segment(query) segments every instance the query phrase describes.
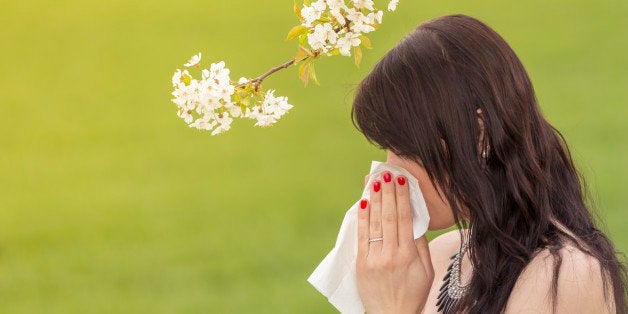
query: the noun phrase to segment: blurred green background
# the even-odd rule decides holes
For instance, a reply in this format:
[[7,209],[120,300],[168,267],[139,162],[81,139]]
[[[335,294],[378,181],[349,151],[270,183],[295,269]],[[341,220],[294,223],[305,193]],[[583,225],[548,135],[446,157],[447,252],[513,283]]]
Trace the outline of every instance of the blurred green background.
[[[0,13],[0,87],[0,313],[336,313],[335,309],[305,280],[332,247],[345,212],[358,198],[371,160],[385,160],[385,153],[369,145],[349,122],[353,91],[375,62],[420,22],[443,14],[464,13],[485,21],[509,42],[527,68],[546,118],[565,135],[580,168],[586,176],[607,231],[620,251],[628,250],[627,168],[628,5],[627,1],[401,1],[396,12],[386,12],[381,29],[371,35],[374,50],[366,50],[360,70],[346,57],[325,58],[316,64],[320,86],[303,87],[293,67],[270,76],[264,86],[286,96],[295,107],[272,128],[254,128],[252,120],[235,121],[231,131],[218,136],[187,127],[176,115],[176,105],[171,102],[171,74],[198,51],[203,53],[204,66],[224,59],[233,79],[256,76],[294,56],[297,42],[283,42],[287,31],[298,22],[292,12],[292,0],[272,1],[91,1],[63,0],[59,1],[3,1]],[[387,1],[378,0],[378,7],[385,8]]]

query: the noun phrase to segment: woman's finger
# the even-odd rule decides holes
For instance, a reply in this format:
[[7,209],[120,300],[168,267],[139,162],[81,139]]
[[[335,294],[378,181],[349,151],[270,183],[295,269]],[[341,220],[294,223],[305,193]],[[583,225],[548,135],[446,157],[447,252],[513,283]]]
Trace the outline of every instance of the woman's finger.
[[367,184],[370,177],[370,176],[368,173],[365,177],[364,182],[365,187],[366,185]]
[[395,188],[395,184],[392,180],[392,174],[388,172],[383,173],[382,194],[382,205],[381,210],[383,235],[384,239],[383,248],[381,248],[385,251],[398,249],[397,220],[396,197]]
[[398,236],[399,246],[402,247],[408,248],[412,247],[414,238],[413,227],[412,214],[409,195],[409,188],[407,182],[407,180],[404,176],[400,175],[395,179],[396,189],[395,188],[397,205]]
[[368,256],[369,246],[369,222],[370,224],[369,215],[369,203],[367,199],[363,199],[359,201],[358,218],[358,253],[357,257],[358,261],[362,261]]
[[[375,180],[371,186],[370,201],[371,201],[369,213],[369,235],[370,239],[380,238],[383,236],[382,229],[381,214],[382,200],[381,181]],[[381,253],[382,241],[375,241],[369,243],[369,255],[374,252]]]
[[424,266],[425,265],[432,265],[428,242],[426,236],[424,235],[414,240],[416,248],[418,252],[418,254]]

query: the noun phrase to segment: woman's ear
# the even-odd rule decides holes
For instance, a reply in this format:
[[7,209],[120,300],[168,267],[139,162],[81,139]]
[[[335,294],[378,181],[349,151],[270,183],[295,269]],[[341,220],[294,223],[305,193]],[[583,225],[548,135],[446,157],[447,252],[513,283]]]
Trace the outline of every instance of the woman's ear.
[[484,126],[482,110],[479,107],[476,111],[479,127],[480,131],[478,143],[478,151],[481,152],[483,148],[484,138]]
[[484,129],[483,116],[482,111],[479,107],[476,111],[478,119],[479,127],[480,125],[480,130],[482,133],[483,134]]

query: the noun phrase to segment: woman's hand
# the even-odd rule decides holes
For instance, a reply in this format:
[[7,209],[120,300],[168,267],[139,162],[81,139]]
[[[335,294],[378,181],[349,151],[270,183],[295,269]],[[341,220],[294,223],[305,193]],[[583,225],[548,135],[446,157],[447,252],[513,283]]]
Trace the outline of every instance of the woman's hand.
[[[368,314],[391,313],[401,314],[408,313],[420,313],[426,303],[428,295],[434,279],[434,273],[427,241],[424,235],[414,241],[408,184],[405,177],[401,176],[394,179],[389,171],[383,174],[383,181],[376,180],[371,187],[370,202],[361,199],[358,217],[358,252],[356,270],[359,294]],[[383,241],[369,242],[369,239],[374,239],[383,237]]]

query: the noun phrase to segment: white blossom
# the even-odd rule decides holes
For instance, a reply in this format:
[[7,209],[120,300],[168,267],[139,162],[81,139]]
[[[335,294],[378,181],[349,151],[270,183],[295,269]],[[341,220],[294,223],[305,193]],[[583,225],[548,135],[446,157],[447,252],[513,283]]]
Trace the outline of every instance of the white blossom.
[[365,8],[371,11],[375,10],[374,9],[373,6],[374,4],[372,0],[352,0],[353,3],[356,8],[360,9]]
[[310,4],[316,10],[322,12],[326,10],[327,6],[325,0],[318,0]]
[[272,125],[277,121],[275,117],[270,113],[265,112],[263,106],[254,106],[251,112],[248,117],[254,119],[258,121],[253,125],[256,126],[264,127]]
[[268,90],[265,95],[261,105],[257,105],[252,108],[250,112],[247,113],[247,117],[258,120],[254,125],[264,127],[272,125],[277,122],[277,120],[293,107],[287,101],[287,97],[283,96],[276,97],[274,94],[275,90]]
[[[204,69],[201,72],[201,81],[193,79],[187,70],[182,71],[177,69],[172,78],[172,82],[175,89],[172,94],[175,98],[171,100],[179,107],[177,115],[183,119],[190,127],[206,130],[210,130],[216,127],[212,133],[214,135],[229,130],[232,119],[229,115],[230,112],[222,112],[225,105],[230,103],[235,88],[231,83],[229,77],[229,69],[225,68],[224,60],[218,63],[211,63],[210,70]],[[197,59],[191,60],[189,63],[197,62],[200,58],[200,53]],[[195,119],[193,114],[197,114],[199,117]],[[222,113],[217,113],[216,110],[221,110]]]
[[201,53],[199,52],[198,54],[191,57],[189,61],[185,64],[184,65],[184,66],[189,67],[194,66],[198,66],[200,62],[201,58]]
[[353,21],[360,20],[362,17],[362,13],[354,8],[350,8],[346,10],[345,16],[349,21]]
[[338,35],[333,29],[332,25],[329,23],[325,23],[322,30],[323,34],[326,38],[326,41],[330,43],[331,44],[335,44],[337,40],[338,36]]
[[[318,0],[309,5],[305,5],[301,11],[301,17],[304,19],[302,25],[307,26],[307,42],[312,50],[320,50],[328,56],[334,55],[329,51],[335,48],[339,49],[341,56],[351,56],[351,48],[361,44],[360,36],[375,31],[377,25],[381,24],[383,16],[383,10],[376,9],[373,0]],[[395,10],[399,0],[390,0],[388,6],[389,10]]]
[[188,123],[192,122],[193,118],[193,117],[190,110],[186,110],[182,108],[178,111],[178,116],[184,119],[185,122]]
[[361,19],[354,21],[353,25],[351,25],[351,28],[352,32],[357,33],[368,33],[374,31],[375,29],[372,25],[365,23],[368,22],[365,16],[364,15]]
[[320,49],[324,52],[328,51],[327,43],[334,44],[336,42],[338,35],[332,28],[332,26],[329,22],[324,24],[317,24],[315,28],[313,33],[307,35],[308,41],[313,50]]
[[214,95],[215,96],[211,96],[202,98],[204,101],[205,106],[206,104],[206,109],[213,112],[214,110],[218,109],[224,105],[220,102],[220,98]]
[[343,13],[343,9],[345,12],[348,8],[345,3],[345,0],[327,0],[326,2],[329,8],[329,11],[332,17],[333,17],[337,20],[340,25],[345,25],[346,21]]
[[234,92],[234,86],[229,84],[225,84],[219,86],[217,93],[218,98],[224,101],[229,101]]
[[347,32],[345,36],[338,39],[336,44],[336,48],[339,48],[340,52],[343,56],[350,56],[350,51],[351,47],[355,46],[359,46],[361,42],[361,41],[358,37],[361,35],[351,32]]
[[206,80],[210,78],[210,71],[206,69],[203,69],[201,73],[202,73],[202,80]]
[[331,11],[335,10],[339,12],[342,9],[346,10],[347,8],[346,3],[345,5],[345,0],[327,0],[326,3],[330,10]]
[[184,74],[188,71],[186,70],[182,72],[180,69],[177,69],[172,78],[172,81],[173,87],[177,87],[178,85],[183,83],[182,78],[183,74]]
[[391,11],[395,11],[398,4],[399,0],[391,0],[388,5],[388,10]]
[[[260,104],[252,108],[243,103],[236,102],[232,99],[236,89],[229,77],[230,70],[225,67],[225,62],[221,62],[210,64],[210,69],[201,69],[201,80],[194,79],[188,71],[177,69],[173,75],[172,82],[174,88],[172,101],[178,106],[177,115],[185,121],[189,127],[204,130],[211,130],[211,135],[216,135],[230,130],[234,118],[249,118],[257,120],[255,126],[268,126],[273,124],[292,107],[287,101],[287,97],[274,95],[275,90],[270,90],[260,96]],[[335,33],[330,33],[330,26],[320,26],[319,36],[325,40],[335,41]],[[248,78],[242,76],[238,81],[238,85],[250,82]]]
[[[188,86],[184,84],[179,84],[176,89],[172,92],[172,95],[176,98],[172,100],[180,107],[184,107],[186,106],[188,102],[192,102],[193,101],[195,97],[192,85]],[[193,83],[194,81],[190,82]]]
[[381,24],[382,23],[383,11],[381,10],[376,11],[378,12],[372,12],[367,15],[363,20],[367,23],[370,24],[374,24],[376,20],[378,24]]
[[263,127],[270,126],[277,122],[277,120],[271,115],[259,115],[257,118],[258,121],[253,125],[255,126],[259,126]]
[[189,127],[193,127],[198,129],[207,130],[211,130],[217,123],[216,121],[212,119],[209,115],[205,115],[205,116],[199,118],[194,121],[193,123],[189,124]]
[[220,63],[212,63],[210,67],[209,76],[209,77],[213,79],[224,80],[228,80],[228,77],[230,73],[229,69],[225,68],[225,62],[223,61],[218,62]]
[[304,6],[302,10],[301,11],[301,15],[305,21],[304,25],[308,27],[311,27],[313,22],[317,20],[321,17],[322,13],[325,9],[326,5],[323,1],[321,6],[320,1],[320,0],[319,1],[312,3],[311,6]]
[[331,9],[330,12],[331,15],[337,20],[340,25],[345,25],[346,21],[343,14],[341,13],[340,9]]
[[283,96],[277,97],[274,96],[274,90],[268,90],[264,98],[262,105],[265,109],[266,112],[272,114],[273,117],[277,119],[284,115],[287,111],[293,107],[293,106],[287,103],[287,97]]
[[320,18],[320,13],[322,12],[316,12],[313,7],[304,6],[304,7],[301,11],[301,16],[303,17],[305,26],[310,27],[314,21]]
[[229,102],[224,105],[224,106],[230,116],[235,117],[233,118],[246,117],[250,113],[251,109],[247,107],[244,107],[246,112],[242,113],[242,108],[238,105],[237,105],[233,102]]
[[278,121],[271,115],[261,114],[257,116],[257,122],[253,125],[256,126],[265,127],[270,126],[276,123]]
[[217,124],[216,128],[211,132],[211,135],[215,135],[221,133],[230,129],[230,126],[233,120],[229,115],[225,113],[222,113],[217,115],[215,120]]

